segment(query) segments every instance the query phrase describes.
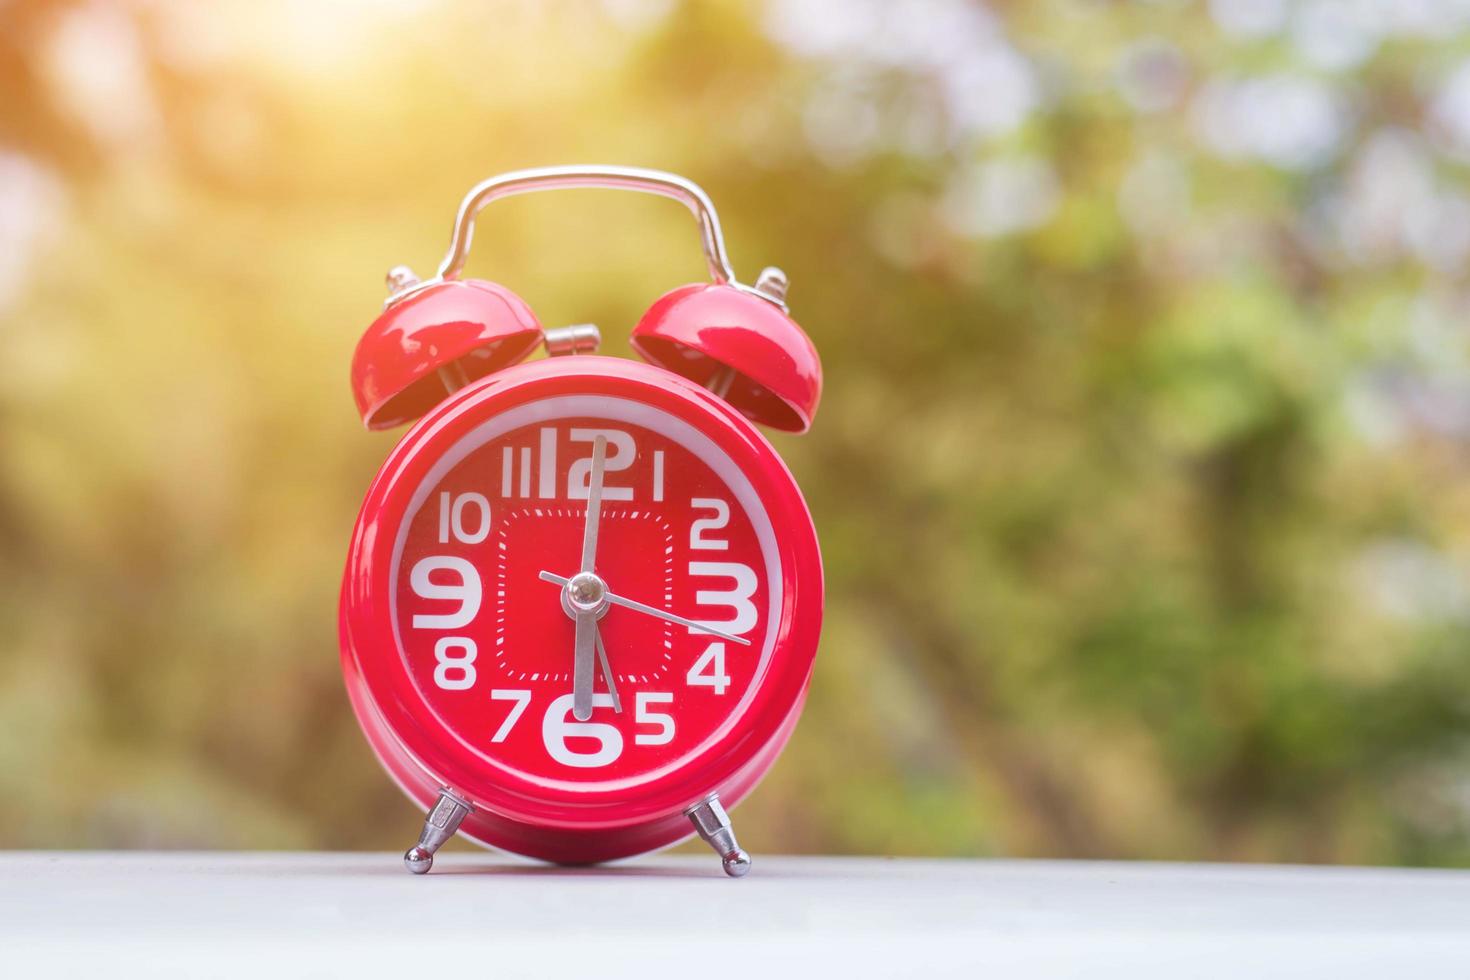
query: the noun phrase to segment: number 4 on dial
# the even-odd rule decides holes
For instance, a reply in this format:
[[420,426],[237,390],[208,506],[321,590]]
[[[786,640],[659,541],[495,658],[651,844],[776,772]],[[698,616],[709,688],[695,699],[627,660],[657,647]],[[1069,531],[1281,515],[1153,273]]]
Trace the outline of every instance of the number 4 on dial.
[[690,686],[710,686],[716,695],[723,695],[731,682],[725,668],[725,642],[714,642],[709,645],[690,669],[686,677],[686,683]]

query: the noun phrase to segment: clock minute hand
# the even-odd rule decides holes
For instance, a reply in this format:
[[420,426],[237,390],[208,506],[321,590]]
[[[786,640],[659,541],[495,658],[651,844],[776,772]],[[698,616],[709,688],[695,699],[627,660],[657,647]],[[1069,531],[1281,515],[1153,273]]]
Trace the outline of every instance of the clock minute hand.
[[[604,592],[603,597],[607,602],[686,627],[698,632],[712,635],[742,645],[751,645],[749,640],[729,634],[699,622],[672,614],[664,610],[638,602],[610,592]],[[544,581],[565,587],[568,579],[543,570],[538,577]]]
[[598,435],[594,441],[588,497],[584,526],[580,571],[587,573],[594,572],[595,559],[599,529],[601,501],[603,488],[607,441],[606,436]]
[[[592,714],[597,627],[595,610],[578,609],[575,613],[575,633],[573,679],[573,714],[576,719],[586,721]],[[585,518],[580,571],[591,575],[594,571],[598,533],[607,440],[599,434],[594,442],[587,506]]]

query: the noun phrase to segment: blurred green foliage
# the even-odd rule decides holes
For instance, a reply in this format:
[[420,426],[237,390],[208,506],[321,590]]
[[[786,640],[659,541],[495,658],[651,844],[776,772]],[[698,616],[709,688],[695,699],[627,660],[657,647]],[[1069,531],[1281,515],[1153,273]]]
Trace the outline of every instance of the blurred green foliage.
[[[691,3],[10,3],[0,9],[0,846],[403,847],[418,817],[377,768],[351,717],[336,664],[335,610],[340,568],[357,503],[394,438],[361,430],[345,380],[353,343],[377,311],[389,265],[433,266],[462,192],[500,170],[571,161],[657,166],[692,176],[713,195],[741,276],[776,262],[791,274],[791,305],[825,357],[826,399],[809,436],[777,439],[816,514],[828,572],[827,624],[809,706],[789,750],[736,820],[751,850],[1470,864],[1470,515],[1466,260],[1470,253],[1470,45],[1462,4],[853,2]],[[509,201],[482,220],[470,271],[512,285],[550,324],[595,321],[623,355],[626,330],[654,296],[703,274],[693,228],[677,206],[593,193]]]

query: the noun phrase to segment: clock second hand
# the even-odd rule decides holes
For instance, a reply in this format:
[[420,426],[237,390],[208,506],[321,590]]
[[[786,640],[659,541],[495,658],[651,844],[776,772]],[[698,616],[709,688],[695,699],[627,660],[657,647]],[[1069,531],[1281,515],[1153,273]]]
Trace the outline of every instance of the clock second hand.
[[[659,618],[704,633],[742,645],[751,645],[749,640],[726,633],[701,623],[681,617],[657,608],[605,591],[602,597],[609,603]],[[543,570],[537,575],[543,581],[565,587],[569,579]]]
[[608,690],[612,700],[612,706],[615,713],[621,713],[621,706],[619,694],[610,667],[604,643],[600,634],[600,629],[594,625],[596,650],[601,670],[607,684]]

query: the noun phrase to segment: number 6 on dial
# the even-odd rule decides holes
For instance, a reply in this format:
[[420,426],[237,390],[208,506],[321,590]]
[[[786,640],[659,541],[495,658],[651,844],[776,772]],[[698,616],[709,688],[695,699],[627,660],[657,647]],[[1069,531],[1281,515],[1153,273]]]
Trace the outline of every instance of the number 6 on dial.
[[[543,719],[542,733],[545,747],[551,758],[562,765],[577,768],[599,768],[614,762],[623,752],[623,740],[621,732],[610,723],[569,720],[574,695],[568,693],[552,701]],[[593,708],[613,707],[610,694],[596,693],[593,698]],[[598,747],[594,750],[578,749],[568,745],[568,740],[574,738],[584,745],[587,740],[597,741]]]

